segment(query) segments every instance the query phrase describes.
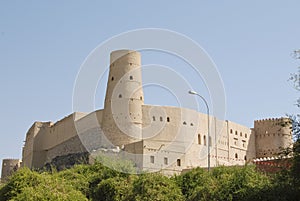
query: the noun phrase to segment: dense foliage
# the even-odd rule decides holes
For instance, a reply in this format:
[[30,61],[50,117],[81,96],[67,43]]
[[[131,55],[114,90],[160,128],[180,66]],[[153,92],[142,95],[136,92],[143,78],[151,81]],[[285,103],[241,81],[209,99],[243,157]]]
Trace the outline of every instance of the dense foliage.
[[18,171],[4,184],[0,186],[0,201],[41,201],[46,200],[50,201],[54,200],[63,201],[89,200],[94,201],[139,201],[144,200],[148,201],[157,200],[191,201],[214,200],[298,200],[300,195],[299,192],[299,185],[293,177],[293,171],[287,171],[274,175],[267,175],[257,171],[254,166],[236,167],[218,167],[209,172],[201,168],[197,168],[183,174],[171,177],[167,177],[157,173],[153,173],[137,175],[121,173],[108,168],[99,163],[92,165],[78,165],[72,168],[58,172],[38,172],[23,168]]

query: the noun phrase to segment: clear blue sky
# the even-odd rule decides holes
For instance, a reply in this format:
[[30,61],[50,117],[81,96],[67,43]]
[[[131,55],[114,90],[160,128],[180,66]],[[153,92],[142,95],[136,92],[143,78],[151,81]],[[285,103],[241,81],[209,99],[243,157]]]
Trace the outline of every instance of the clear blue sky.
[[[80,66],[92,49],[105,40],[117,34],[134,29],[151,27],[169,29],[186,35],[201,45],[209,54],[216,64],[224,82],[227,100],[226,119],[251,127],[255,119],[283,116],[287,113],[298,113],[297,108],[293,105],[298,95],[287,81],[290,73],[295,72],[299,63],[292,58],[290,54],[294,50],[300,48],[299,41],[300,32],[299,19],[300,2],[296,0],[284,1],[267,0],[263,1],[185,1],[131,1],[26,1],[2,0],[0,4],[0,86],[1,92],[0,107],[1,111],[0,120],[0,159],[7,158],[21,158],[21,151],[26,132],[34,121],[57,121],[72,112],[72,100],[73,86]],[[146,103],[153,104],[169,104],[168,99],[160,100],[161,89],[152,88],[151,95],[146,95]],[[103,99],[99,98],[96,107],[101,108]],[[155,60],[155,54],[150,59]]]

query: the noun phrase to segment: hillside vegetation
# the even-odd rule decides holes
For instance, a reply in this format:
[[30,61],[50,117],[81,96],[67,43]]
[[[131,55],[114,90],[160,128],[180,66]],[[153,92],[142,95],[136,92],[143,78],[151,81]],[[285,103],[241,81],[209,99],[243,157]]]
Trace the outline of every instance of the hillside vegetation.
[[266,175],[256,171],[254,166],[236,167],[216,167],[210,173],[200,168],[194,169],[184,174],[171,177],[167,177],[157,173],[151,173],[138,175],[121,173],[106,167],[100,163],[96,163],[92,165],[77,165],[72,168],[58,172],[54,171],[50,172],[40,172],[32,171],[27,168],[23,168],[18,171],[4,184],[0,185],[0,201],[80,201],[85,201],[89,200],[94,201],[151,201],[155,200],[168,201],[174,201],[225,200],[299,200],[299,185],[294,180],[291,173],[286,171],[276,175]]

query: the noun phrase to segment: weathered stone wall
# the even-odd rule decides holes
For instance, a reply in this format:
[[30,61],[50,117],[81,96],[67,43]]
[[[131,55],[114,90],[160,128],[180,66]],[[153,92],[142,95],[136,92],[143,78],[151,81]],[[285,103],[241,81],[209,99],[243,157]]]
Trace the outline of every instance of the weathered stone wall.
[[282,151],[282,149],[289,147],[292,145],[291,125],[289,118],[274,118],[272,119],[258,120],[254,122],[254,130],[256,138],[256,151],[257,155],[256,156],[257,158],[270,157],[276,155]]
[[22,162],[18,159],[3,159],[2,163],[2,167],[1,180],[4,181],[14,172],[20,168],[20,163]]

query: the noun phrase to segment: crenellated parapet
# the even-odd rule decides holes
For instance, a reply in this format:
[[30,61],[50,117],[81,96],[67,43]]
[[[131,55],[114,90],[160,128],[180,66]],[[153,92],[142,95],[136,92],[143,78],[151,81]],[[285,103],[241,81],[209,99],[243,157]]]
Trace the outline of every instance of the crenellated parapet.
[[256,149],[257,157],[270,157],[278,155],[282,150],[286,148],[291,146],[292,142],[291,127],[291,122],[289,118],[288,118],[282,117],[284,118],[271,118],[260,120],[258,120],[254,121],[254,130],[253,128],[256,138]]

